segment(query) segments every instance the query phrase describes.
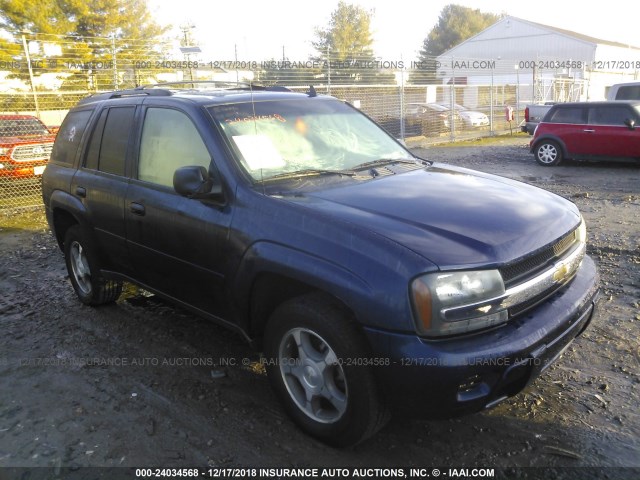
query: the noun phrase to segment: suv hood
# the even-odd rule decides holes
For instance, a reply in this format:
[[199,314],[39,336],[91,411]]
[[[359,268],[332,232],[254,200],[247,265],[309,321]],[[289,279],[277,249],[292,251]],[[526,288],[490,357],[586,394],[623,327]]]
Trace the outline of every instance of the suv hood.
[[578,225],[580,217],[578,210],[572,202],[539,188],[505,178],[435,163],[432,167],[355,184],[300,193],[288,199],[384,236],[412,250],[442,268],[449,268],[507,263],[524,256],[560,238]]

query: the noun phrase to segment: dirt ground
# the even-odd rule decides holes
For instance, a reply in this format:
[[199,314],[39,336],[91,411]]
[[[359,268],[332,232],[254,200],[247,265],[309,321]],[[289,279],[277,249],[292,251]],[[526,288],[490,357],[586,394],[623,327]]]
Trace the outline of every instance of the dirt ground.
[[[603,300],[589,330],[526,391],[486,412],[454,420],[430,421],[396,417],[374,438],[352,449],[336,450],[303,435],[283,413],[257,363],[259,358],[240,337],[130,287],[117,304],[96,309],[84,306],[75,298],[61,256],[40,211],[0,219],[0,467],[146,466],[151,467],[436,467],[640,467],[640,164],[568,163],[552,168],[537,166],[527,147],[529,138],[521,135],[494,140],[416,150],[424,157],[510,177],[548,189],[577,203],[588,223],[589,253],[597,262],[602,278]],[[619,478],[612,474],[640,475],[639,470],[577,470],[566,470],[567,478]]]

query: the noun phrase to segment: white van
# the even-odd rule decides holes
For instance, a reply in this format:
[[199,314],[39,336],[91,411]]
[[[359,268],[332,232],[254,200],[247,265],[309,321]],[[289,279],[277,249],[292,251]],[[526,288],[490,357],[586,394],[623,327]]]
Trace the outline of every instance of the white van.
[[612,85],[609,89],[607,95],[607,100],[640,100],[640,82],[631,82],[627,83],[621,83]]

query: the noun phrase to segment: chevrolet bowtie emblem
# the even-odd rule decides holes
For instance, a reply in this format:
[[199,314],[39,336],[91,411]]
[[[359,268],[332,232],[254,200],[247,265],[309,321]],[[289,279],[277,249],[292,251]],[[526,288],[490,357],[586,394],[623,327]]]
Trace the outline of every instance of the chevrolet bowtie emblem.
[[553,280],[557,283],[559,283],[563,281],[569,275],[570,269],[568,265],[566,264],[560,264],[556,269],[553,275]]

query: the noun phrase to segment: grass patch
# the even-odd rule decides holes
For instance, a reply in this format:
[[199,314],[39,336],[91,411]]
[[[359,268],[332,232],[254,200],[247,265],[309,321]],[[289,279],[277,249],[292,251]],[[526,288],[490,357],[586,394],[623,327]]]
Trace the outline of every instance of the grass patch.
[[0,210],[0,235],[11,233],[15,233],[18,231],[29,231],[34,232],[43,231],[47,231],[48,229],[44,207],[40,207],[22,208]]
[[515,131],[513,135],[508,134],[504,134],[479,138],[475,138],[467,140],[457,140],[453,142],[439,143],[436,145],[439,147],[461,147],[484,146],[509,145],[527,143],[531,140],[531,136],[525,133]]

